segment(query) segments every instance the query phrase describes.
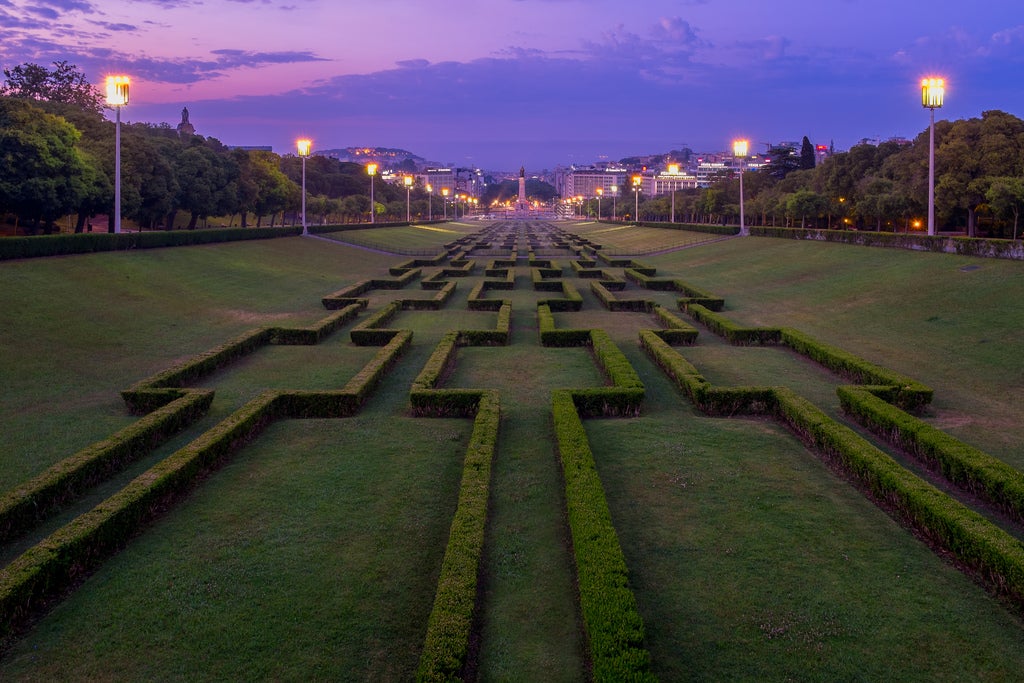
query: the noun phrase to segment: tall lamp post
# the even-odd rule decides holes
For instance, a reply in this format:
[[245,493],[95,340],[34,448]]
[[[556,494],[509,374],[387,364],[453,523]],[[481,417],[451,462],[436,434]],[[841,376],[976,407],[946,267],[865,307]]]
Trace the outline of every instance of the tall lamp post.
[[426,190],[428,194],[428,220],[432,220],[432,187],[431,183],[426,185]]
[[410,192],[413,182],[413,177],[408,175],[404,176],[404,184],[407,191],[407,217],[406,222],[409,223],[411,222],[410,204]]
[[447,222],[447,205],[449,192],[449,188],[443,187],[441,191],[443,198],[444,218]]
[[371,224],[375,223],[374,185],[374,177],[376,174],[378,167],[377,163],[369,163],[367,166],[367,172],[370,177],[370,210]]
[[[670,222],[675,223],[675,191],[676,189],[675,178],[673,177],[670,182],[671,200],[671,215]],[[670,164],[668,167],[668,172],[670,176],[678,176],[680,168],[678,164]]]
[[598,200],[597,222],[600,222],[601,218],[601,201],[603,193],[603,188],[599,187],[595,190]]
[[940,78],[929,77],[922,80],[922,105],[930,110],[929,143],[929,163],[928,212],[927,235],[935,235],[935,203],[934,199],[935,147],[935,135],[934,131],[935,109],[943,107],[944,93],[944,79]]
[[107,76],[106,81],[106,103],[115,109],[115,196],[114,219],[114,233],[121,233],[121,180],[120,109],[129,103],[129,93],[130,79],[126,76]]
[[744,205],[743,174],[745,161],[744,160],[748,153],[749,143],[746,139],[733,140],[733,151],[736,158],[740,159],[739,180],[740,208],[740,235],[744,236],[749,234],[745,225]]
[[634,175],[632,178],[633,189],[635,196],[635,205],[634,222],[639,223],[638,200],[642,179],[640,175]]
[[297,147],[297,152],[302,161],[302,199],[301,203],[302,225],[302,235],[308,235],[306,208],[306,159],[310,156],[312,141],[308,139],[301,139],[296,141]]
[[616,202],[617,198],[618,186],[613,184],[610,189],[613,197],[613,212],[612,221],[616,220]]

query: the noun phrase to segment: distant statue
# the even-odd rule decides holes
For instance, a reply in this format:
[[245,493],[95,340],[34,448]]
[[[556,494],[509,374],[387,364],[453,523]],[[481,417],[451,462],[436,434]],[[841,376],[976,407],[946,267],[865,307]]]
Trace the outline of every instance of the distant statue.
[[523,166],[521,166],[519,177],[524,178],[525,176],[525,167]]
[[181,114],[182,118],[176,129],[180,137],[190,136],[195,134],[195,128],[189,121],[189,112],[187,107],[183,107]]

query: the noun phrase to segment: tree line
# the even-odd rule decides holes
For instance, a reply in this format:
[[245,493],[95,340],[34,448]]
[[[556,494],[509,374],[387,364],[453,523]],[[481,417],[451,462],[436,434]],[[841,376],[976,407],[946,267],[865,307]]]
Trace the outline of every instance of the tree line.
[[[53,69],[29,63],[5,70],[0,94],[0,216],[26,234],[54,232],[58,220],[72,215],[75,233],[90,230],[94,218],[105,214],[108,223],[95,229],[112,230],[114,194],[114,124],[103,117],[103,97],[73,65],[55,61]],[[148,229],[171,228],[187,217],[185,228],[208,227],[211,217],[219,225],[238,226],[300,220],[302,160],[294,156],[229,148],[214,138],[180,133],[167,124],[122,123],[121,142],[122,217]],[[370,215],[370,180],[364,166],[313,155],[306,160],[307,219],[311,224],[368,220]],[[406,217],[405,189],[378,182],[374,188],[374,212],[383,219]],[[423,188],[415,187],[410,196],[412,212],[417,216],[440,215],[440,202],[431,202]]]
[[[764,155],[772,161],[760,169],[744,173],[744,212],[747,225],[859,229],[897,232],[918,229],[927,213],[929,133],[926,129],[913,140],[854,145],[849,151],[833,154],[817,165],[808,162],[808,139],[799,153],[791,148],[775,147]],[[1024,121],[1006,112],[985,110],[979,118],[936,122],[935,177],[936,224],[939,230],[964,231],[970,236],[1020,237],[1020,216],[1024,206]],[[739,179],[733,171],[717,177],[708,188],[677,191],[674,200],[677,221],[700,223],[739,222]],[[642,220],[670,220],[672,196],[646,197],[638,211]],[[629,214],[634,202],[620,202],[620,207]],[[591,212],[596,212],[596,202],[591,202]]]

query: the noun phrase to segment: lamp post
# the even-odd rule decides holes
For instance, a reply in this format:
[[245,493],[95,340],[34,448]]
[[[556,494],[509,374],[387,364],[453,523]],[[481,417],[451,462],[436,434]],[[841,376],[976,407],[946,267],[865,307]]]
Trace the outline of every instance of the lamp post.
[[297,152],[302,161],[302,199],[301,203],[302,225],[302,235],[308,235],[307,219],[306,212],[306,159],[310,156],[312,141],[308,139],[300,139],[296,141],[297,148]]
[[749,143],[746,139],[733,140],[733,148],[734,156],[740,159],[739,180],[740,208],[740,235],[744,236],[749,234],[745,225],[744,206],[743,177],[743,170],[744,160],[748,153]]
[[126,76],[107,76],[106,81],[106,103],[115,109],[115,196],[114,219],[114,233],[121,233],[121,187],[120,112],[121,108],[129,103],[129,93],[130,79]]
[[411,222],[410,204],[410,192],[413,182],[413,176],[406,175],[403,182],[407,191],[407,217],[406,222],[409,223]]
[[635,205],[634,222],[639,222],[638,200],[642,179],[640,175],[634,175],[632,178],[633,189],[635,196]]
[[929,77],[922,80],[922,105],[930,110],[929,143],[929,173],[928,214],[927,235],[935,235],[934,194],[935,151],[934,124],[935,109],[943,107],[944,93],[944,79],[940,78]]
[[[674,177],[670,180],[671,202],[671,215],[670,222],[675,223],[675,179]],[[679,176],[679,164],[670,164],[668,167],[668,174],[672,176]]]
[[447,204],[449,192],[449,188],[443,187],[441,191],[442,192],[443,200],[444,216],[444,220],[447,221]]
[[603,188],[599,187],[595,190],[598,200],[597,222],[600,222],[601,218],[601,200],[603,193]]
[[431,183],[426,185],[426,190],[428,194],[428,220],[432,220],[432,187]]
[[613,184],[610,189],[612,193],[613,199],[613,212],[612,221],[616,220],[616,202],[617,198],[618,186]]
[[369,163],[367,166],[367,172],[370,177],[370,210],[371,224],[375,223],[374,185],[374,177],[376,174],[378,167],[377,163]]

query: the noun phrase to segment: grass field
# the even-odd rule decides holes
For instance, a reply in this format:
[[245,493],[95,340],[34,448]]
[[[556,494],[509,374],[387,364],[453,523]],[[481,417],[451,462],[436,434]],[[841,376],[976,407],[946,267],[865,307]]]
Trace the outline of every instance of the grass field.
[[[455,504],[470,420],[409,417],[408,389],[445,330],[494,327],[496,313],[466,310],[466,295],[482,276],[479,266],[441,311],[403,311],[388,325],[414,330],[413,344],[356,417],[277,422],[47,613],[0,656],[0,680],[409,680],[414,676]],[[778,425],[763,420],[710,418],[700,414],[638,347],[637,330],[656,326],[648,313],[609,313],[563,262],[563,277],[575,281],[584,301],[582,311],[556,313],[557,326],[603,328],[624,352],[647,388],[641,417],[587,420],[586,426],[645,625],[653,671],[661,680],[1016,680],[1024,667],[1024,625],[1020,617],[887,516]],[[117,393],[128,385],[256,326],[308,324],[325,316],[319,298],[406,259],[322,240],[296,237],[259,242],[0,263],[0,434],[0,492],[9,490],[56,461],[131,422]],[[920,380],[936,390],[925,420],[1024,469],[1024,358],[1014,334],[1024,327],[1024,309],[1016,297],[1024,272],[1022,263],[746,237],[684,248],[641,260],[726,299],[726,315],[742,323],[792,326]],[[514,290],[489,292],[514,304],[509,346],[461,349],[445,386],[498,388],[503,404],[484,553],[476,664],[480,681],[586,681],[586,656],[549,406],[552,388],[599,386],[604,380],[586,349],[547,349],[539,345],[535,301],[550,294],[531,290],[528,269],[520,267]],[[326,388],[343,385],[376,351],[348,341],[349,325],[314,347],[269,347],[200,382],[217,391],[210,415],[57,519],[67,519],[226,416],[263,388]],[[714,383],[789,385],[833,415],[840,415],[833,388],[844,381],[783,349],[731,347],[702,328],[697,345],[678,349]],[[579,233],[629,253],[684,246],[686,232],[581,225]],[[376,243],[431,248],[456,239],[453,233],[409,227],[359,232]],[[369,313],[394,298],[425,296],[416,283],[403,290],[372,292]],[[674,310],[672,293],[644,292]],[[30,539],[3,548],[7,561]],[[459,236],[483,225],[451,226]]]

